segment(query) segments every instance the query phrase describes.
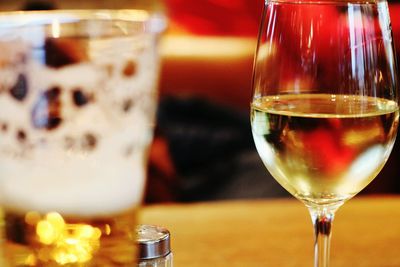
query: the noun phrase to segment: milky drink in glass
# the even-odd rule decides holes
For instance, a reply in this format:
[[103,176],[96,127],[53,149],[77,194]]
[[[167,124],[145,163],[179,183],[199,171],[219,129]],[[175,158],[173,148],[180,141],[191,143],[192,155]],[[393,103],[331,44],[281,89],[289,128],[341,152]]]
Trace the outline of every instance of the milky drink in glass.
[[4,210],[5,230],[5,255],[10,266],[129,266],[135,262],[136,252],[134,237],[137,210],[141,202],[144,188],[147,151],[152,138],[156,101],[156,87],[158,71],[157,42],[157,29],[150,14],[144,11],[105,11],[43,12],[18,14],[14,13],[0,14],[0,20],[6,21],[0,28],[0,134],[0,200]]

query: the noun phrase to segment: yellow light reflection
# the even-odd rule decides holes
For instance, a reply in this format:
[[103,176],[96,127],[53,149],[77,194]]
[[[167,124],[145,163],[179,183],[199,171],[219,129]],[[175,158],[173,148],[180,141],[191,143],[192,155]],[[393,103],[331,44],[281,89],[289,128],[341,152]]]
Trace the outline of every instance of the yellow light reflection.
[[34,254],[31,254],[27,256],[24,262],[25,265],[23,266],[37,266],[37,263],[36,258]]
[[110,235],[111,233],[111,228],[109,224],[106,224],[105,227],[105,233],[106,235]]
[[43,261],[47,261],[51,260],[61,264],[81,263],[89,261],[93,257],[93,253],[100,247],[100,238],[102,234],[101,229],[85,224],[67,224],[59,213],[49,213],[41,220],[36,225],[37,240],[45,246],[38,252],[39,258]]
[[47,221],[40,221],[37,225],[36,229],[36,233],[38,236],[41,243],[46,245],[50,245],[54,243],[58,236],[60,234],[59,229],[55,229],[51,223]]
[[384,138],[384,134],[378,124],[375,128],[365,129],[360,129],[357,131],[352,131],[346,132],[343,138],[344,143],[349,146],[358,146],[369,142],[373,142],[375,140],[379,140]]

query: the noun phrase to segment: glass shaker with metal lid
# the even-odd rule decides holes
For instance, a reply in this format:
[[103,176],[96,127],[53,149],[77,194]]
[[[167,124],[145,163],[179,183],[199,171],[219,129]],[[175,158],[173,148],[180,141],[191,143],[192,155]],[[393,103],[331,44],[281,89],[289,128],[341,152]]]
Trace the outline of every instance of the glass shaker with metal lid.
[[138,263],[138,267],[173,267],[173,260],[170,243],[170,232],[166,228],[158,226],[150,225],[139,225],[137,228],[137,241],[139,252]]

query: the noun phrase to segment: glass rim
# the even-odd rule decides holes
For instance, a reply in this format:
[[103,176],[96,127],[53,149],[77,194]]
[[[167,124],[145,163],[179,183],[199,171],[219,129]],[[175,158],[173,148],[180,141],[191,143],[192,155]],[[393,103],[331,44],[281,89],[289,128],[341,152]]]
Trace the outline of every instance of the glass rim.
[[149,24],[148,32],[157,34],[163,32],[166,28],[167,20],[164,14],[160,12],[150,11],[142,9],[62,9],[54,9],[56,10],[12,11],[4,11],[0,12],[0,29],[8,29],[28,26],[32,23],[40,25],[52,24],[56,21],[61,24],[95,19],[107,21],[118,20],[134,23],[138,23]]

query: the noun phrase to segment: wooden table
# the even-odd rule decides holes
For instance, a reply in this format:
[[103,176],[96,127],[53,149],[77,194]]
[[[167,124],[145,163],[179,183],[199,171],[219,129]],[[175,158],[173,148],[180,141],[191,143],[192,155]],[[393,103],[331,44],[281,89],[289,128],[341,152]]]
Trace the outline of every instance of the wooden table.
[[[222,267],[226,266],[257,267],[261,266],[284,267],[289,266],[298,267],[305,266],[309,267],[313,266],[313,230],[307,209],[296,199],[281,199],[279,200],[261,200],[216,202],[189,204],[178,204],[147,206],[142,211],[140,219],[141,223],[164,225],[171,231],[175,267]],[[379,267],[400,266],[400,197],[392,196],[370,196],[350,200],[337,212],[334,224],[332,241],[331,266],[336,267],[360,266],[365,267]]]

